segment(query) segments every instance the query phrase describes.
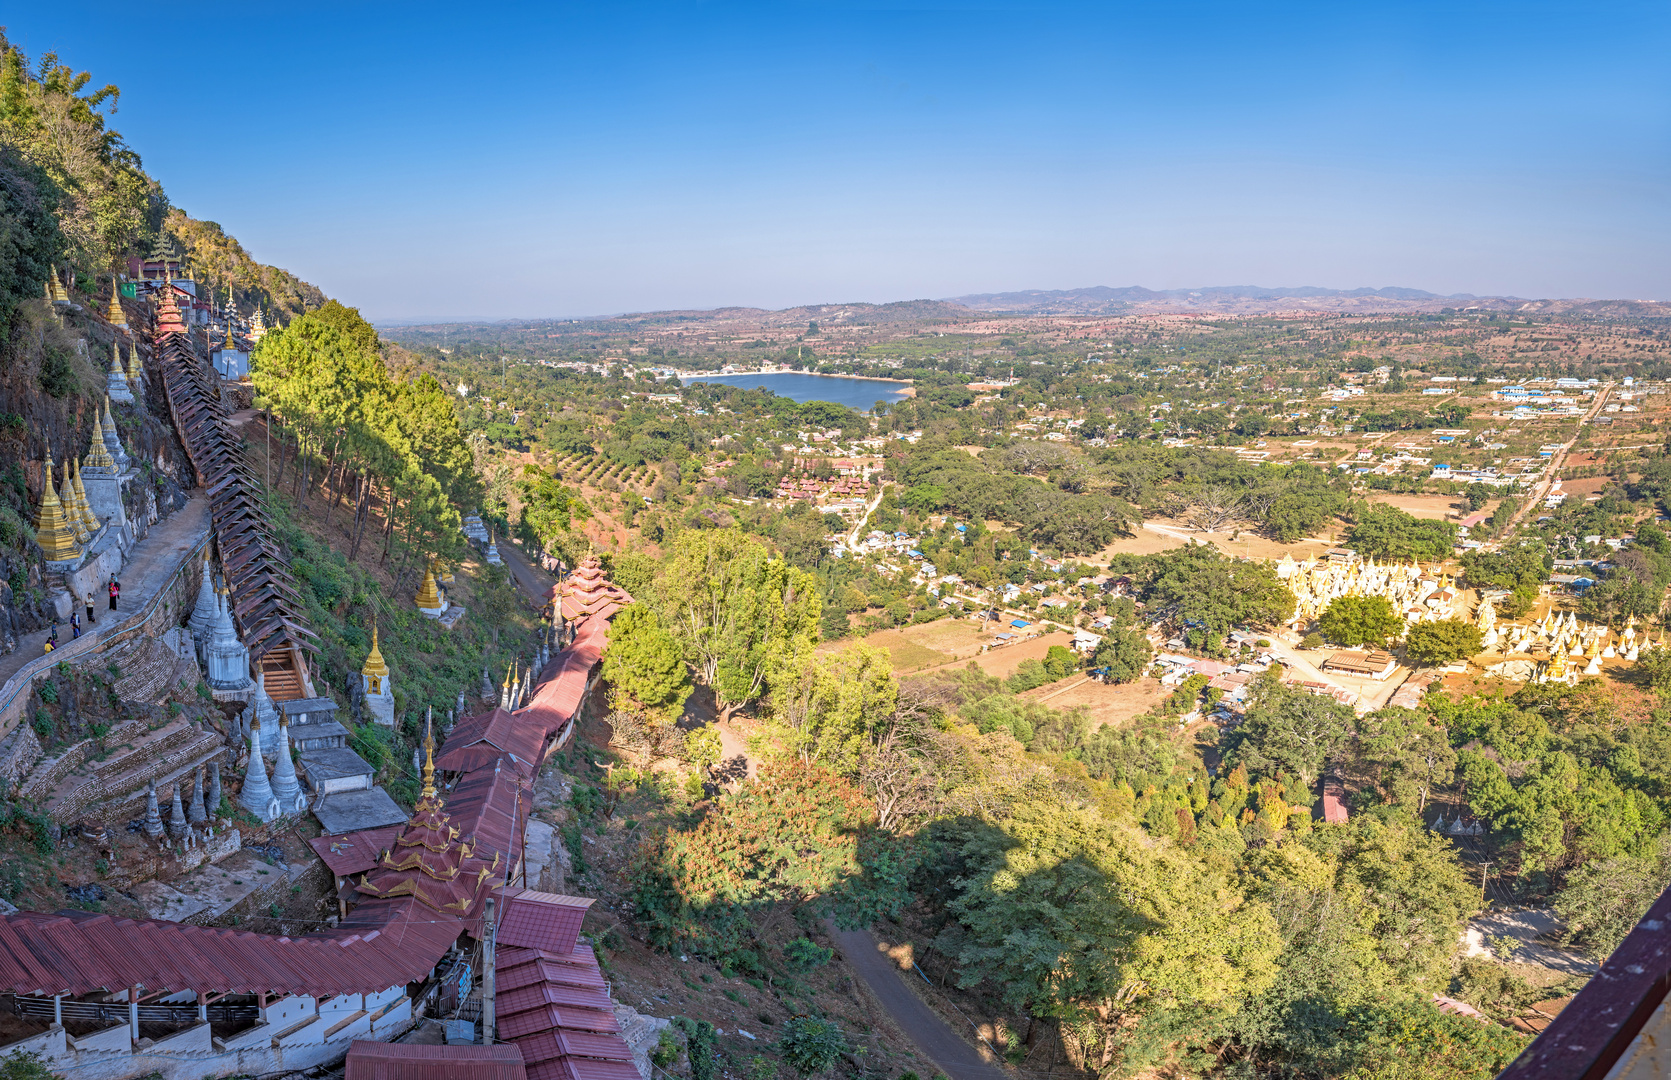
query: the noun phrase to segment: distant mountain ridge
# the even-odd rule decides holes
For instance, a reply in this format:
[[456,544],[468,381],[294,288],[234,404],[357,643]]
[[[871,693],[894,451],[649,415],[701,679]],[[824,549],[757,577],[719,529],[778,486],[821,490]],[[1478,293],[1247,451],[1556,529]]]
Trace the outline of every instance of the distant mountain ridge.
[[1272,288],[1252,285],[1234,285],[1183,289],[1155,290],[1139,286],[1114,287],[1102,286],[1064,290],[1030,290],[957,296],[947,300],[978,311],[1023,314],[1111,314],[1126,311],[1209,311],[1244,314],[1264,310],[1396,310],[1410,308],[1431,309],[1462,304],[1508,309],[1526,302],[1517,297],[1482,297],[1465,293],[1445,295],[1407,287],[1358,288],[1347,290],[1310,286]]

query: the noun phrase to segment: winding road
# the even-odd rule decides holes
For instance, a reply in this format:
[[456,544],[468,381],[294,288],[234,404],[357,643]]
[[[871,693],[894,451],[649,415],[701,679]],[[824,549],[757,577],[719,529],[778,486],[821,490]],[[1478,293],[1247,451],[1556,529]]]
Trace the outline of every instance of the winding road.
[[825,926],[844,957],[870,989],[886,1012],[921,1052],[929,1058],[952,1080],[1011,1080],[1001,1068],[983,1059],[979,1051],[956,1033],[940,1016],[905,985],[896,965],[868,930],[847,931],[839,929],[832,921]]

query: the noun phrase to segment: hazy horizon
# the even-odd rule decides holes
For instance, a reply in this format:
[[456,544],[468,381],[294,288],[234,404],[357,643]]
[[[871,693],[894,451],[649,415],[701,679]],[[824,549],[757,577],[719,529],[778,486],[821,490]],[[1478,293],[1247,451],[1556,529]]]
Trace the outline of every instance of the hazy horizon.
[[891,5],[813,0],[790,5],[440,7],[311,9],[286,20],[236,6],[203,19],[201,55],[218,78],[198,107],[179,96],[179,27],[103,2],[17,9],[7,20],[8,37],[34,57],[48,51],[124,91],[113,123],[181,208],[229,229],[260,260],[287,268],[379,321],[435,321],[432,311],[474,311],[468,321],[576,317],[611,312],[891,300],[1138,282],[1154,289],[1198,287],[1199,281],[1404,282],[1436,293],[1608,299],[1671,297],[1670,98],[1662,73],[1671,9],[1631,3],[1590,14],[1555,4],[1401,4],[1372,10],[1316,4],[1271,8],[1008,3]]

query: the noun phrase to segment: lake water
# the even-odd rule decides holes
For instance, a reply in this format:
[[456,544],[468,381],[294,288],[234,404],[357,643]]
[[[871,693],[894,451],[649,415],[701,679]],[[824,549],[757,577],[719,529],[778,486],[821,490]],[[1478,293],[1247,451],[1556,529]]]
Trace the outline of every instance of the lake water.
[[711,375],[684,378],[683,383],[704,382],[720,383],[747,388],[760,388],[797,402],[824,401],[846,406],[865,413],[879,401],[891,404],[902,399],[902,392],[909,384],[897,381],[847,378],[824,375],[791,372],[786,373]]

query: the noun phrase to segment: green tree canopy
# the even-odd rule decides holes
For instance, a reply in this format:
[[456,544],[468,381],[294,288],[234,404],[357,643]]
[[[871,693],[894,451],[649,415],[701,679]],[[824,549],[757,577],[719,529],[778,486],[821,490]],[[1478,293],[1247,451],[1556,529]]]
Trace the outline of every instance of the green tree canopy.
[[1418,623],[1411,627],[1406,636],[1406,650],[1410,658],[1421,664],[1439,665],[1476,655],[1482,648],[1482,633],[1478,628],[1463,620],[1453,618],[1439,621]]
[[1330,640],[1345,646],[1370,645],[1381,646],[1404,629],[1404,619],[1384,596],[1342,596],[1333,599],[1318,620],[1318,629]]

